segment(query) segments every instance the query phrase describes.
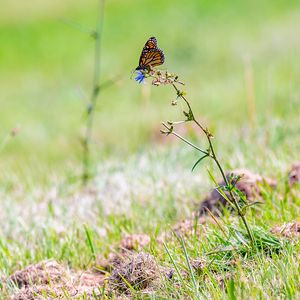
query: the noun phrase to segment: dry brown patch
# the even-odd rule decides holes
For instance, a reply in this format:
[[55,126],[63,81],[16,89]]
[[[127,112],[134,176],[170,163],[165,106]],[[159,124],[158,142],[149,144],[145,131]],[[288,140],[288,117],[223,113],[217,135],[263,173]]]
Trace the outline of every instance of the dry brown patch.
[[122,240],[120,244],[120,247],[123,249],[132,250],[136,250],[136,251],[140,250],[150,243],[150,236],[146,234],[133,234],[131,235],[126,235]]
[[35,264],[31,265],[27,267],[23,270],[17,271],[12,275],[8,278],[12,281],[20,288],[24,286],[35,285],[41,284],[42,285],[46,285],[52,283],[56,283],[65,280],[66,275],[66,271],[64,267],[55,261],[49,260],[51,261],[45,261]]
[[11,298],[13,300],[35,300],[56,299],[63,299],[67,297],[73,297],[80,296],[74,287],[66,286],[67,285],[59,286],[39,285],[37,286],[27,287],[23,287],[20,291]]
[[173,226],[171,230],[163,232],[158,236],[157,241],[160,243],[162,243],[173,238],[174,237],[174,233],[180,235],[178,236],[186,237],[190,237],[194,235],[198,236],[196,237],[201,237],[206,230],[206,227],[202,225],[212,221],[212,219],[207,217],[208,216],[199,217],[195,214],[193,214],[191,218],[185,219],[178,222]]
[[299,238],[300,236],[300,221],[295,221],[282,225],[277,225],[271,229],[271,232],[274,234],[288,238]]
[[292,186],[298,183],[300,183],[300,161],[298,161],[293,163],[289,172],[288,173],[288,182],[290,186]]
[[161,268],[156,262],[152,255],[141,252],[139,253],[134,253],[113,270],[111,275],[108,280],[109,288],[113,291],[120,293],[130,293],[131,289],[132,288],[139,291],[144,290],[148,291],[154,288],[159,285],[159,281],[161,274]]
[[195,235],[200,236],[203,232],[205,229],[202,225],[206,224],[208,220],[206,217],[201,217],[199,218],[195,216],[194,217],[180,221],[173,226],[173,231],[182,236],[186,236],[188,237],[192,235]]
[[96,264],[96,268],[102,270],[109,272],[110,272],[115,268],[124,262],[124,261],[130,254],[130,252],[128,251],[122,251],[118,253],[117,252],[113,252],[109,253],[108,258],[98,257]]
[[99,272],[88,271],[86,272],[78,272],[73,275],[74,277],[74,282],[78,284],[79,286],[83,288],[88,287],[98,287],[103,285],[105,278],[105,276],[104,275],[99,273]]
[[[234,170],[226,174],[228,181],[234,176],[241,176],[241,179],[236,182],[232,182],[246,197],[249,202],[261,199],[262,191],[262,185],[266,185],[272,188],[275,188],[277,184],[276,180],[265,178],[257,174],[253,173],[248,170],[244,169],[240,169],[238,170]],[[201,216],[207,213],[207,209],[216,215],[220,214],[223,208],[229,204],[224,197],[218,192],[215,188],[204,200],[201,204],[199,211]],[[225,182],[222,181],[218,183],[219,187],[225,186]],[[225,192],[229,199],[230,199],[228,192]]]
[[105,275],[95,272],[73,272],[69,270],[55,261],[44,261],[34,265],[31,265],[23,270],[16,272],[8,278],[21,289],[13,295],[12,300],[19,300],[42,299],[56,299],[54,298],[64,299],[67,297],[73,298],[74,297],[80,297],[84,295],[92,298],[94,290],[97,295],[98,288],[102,286],[105,279]]
[[99,257],[97,260],[96,267],[103,270],[110,272],[124,262],[133,252],[140,251],[146,246],[150,243],[150,236],[145,234],[130,234],[132,235],[127,235],[121,240],[120,244],[116,247],[117,251],[109,253],[108,258]]

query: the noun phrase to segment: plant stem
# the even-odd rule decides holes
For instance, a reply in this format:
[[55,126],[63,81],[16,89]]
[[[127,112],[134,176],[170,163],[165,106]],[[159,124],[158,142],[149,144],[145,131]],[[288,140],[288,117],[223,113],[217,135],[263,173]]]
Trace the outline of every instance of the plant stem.
[[[227,187],[229,187],[229,183],[224,171],[216,155],[212,141],[212,136],[209,131],[202,126],[196,119],[193,113],[190,103],[180,91],[174,83],[172,83],[172,85],[176,91],[177,95],[183,100],[184,100],[187,105],[188,106],[190,119],[203,131],[206,137],[209,144],[209,148],[211,153],[209,153],[209,156],[213,159],[219,170],[226,186]],[[235,206],[239,216],[241,218],[247,232],[251,241],[251,244],[254,245],[254,238],[246,219],[231,189],[228,189],[229,193],[232,200]],[[180,137],[180,138],[186,142],[188,142],[187,141]],[[192,146],[197,149],[195,145]],[[189,141],[188,144],[190,144]]]
[[164,134],[171,134],[177,137],[186,143],[200,152],[210,157],[209,152],[208,152],[200,148],[189,141],[177,133],[175,132],[169,127],[164,123],[161,124],[169,131]]
[[82,177],[82,183],[86,184],[90,177],[90,159],[91,161],[90,146],[91,142],[93,125],[94,121],[95,108],[100,90],[100,86],[99,81],[100,81],[101,61],[101,42],[103,27],[104,14],[104,10],[105,0],[99,0],[99,5],[97,19],[96,29],[94,33],[95,42],[94,63],[94,67],[93,86],[89,104],[87,108],[87,119],[85,133],[83,140],[83,157],[82,162],[83,166]]

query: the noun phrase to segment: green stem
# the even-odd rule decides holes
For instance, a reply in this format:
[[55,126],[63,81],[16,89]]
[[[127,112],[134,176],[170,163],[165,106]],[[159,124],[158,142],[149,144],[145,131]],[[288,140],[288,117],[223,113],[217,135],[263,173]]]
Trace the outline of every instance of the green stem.
[[177,137],[186,143],[200,152],[208,156],[210,156],[208,152],[200,148],[189,141],[177,133],[170,129],[172,128],[169,127],[164,123],[161,124],[168,130],[167,134],[171,134]]
[[[229,193],[232,200],[237,210],[238,214],[242,220],[243,223],[246,229],[251,241],[252,245],[254,245],[254,238],[251,230],[250,229],[245,217],[241,210],[241,209],[231,189],[229,189]],[[220,163],[216,156],[212,142],[210,136],[207,136],[208,141],[210,146],[212,157],[216,164],[221,174],[226,186],[227,186],[228,188],[229,184],[228,180]]]
[[[196,119],[193,113],[191,106],[189,102],[180,91],[174,83],[172,83],[172,85],[176,91],[177,95],[183,100],[184,100],[188,107],[190,116],[191,116],[191,119],[204,133],[205,134],[209,144],[209,148],[211,152],[212,153],[208,155],[214,160],[220,172],[226,186],[228,187],[229,183],[224,171],[216,155],[213,144],[211,140],[212,136],[207,129],[204,128]],[[254,238],[251,230],[243,213],[242,212],[237,200],[232,192],[233,191],[229,189],[229,193],[232,200],[235,206],[239,216],[242,220],[243,223],[250,238],[252,246],[253,244],[254,246]]]
[[84,138],[83,139],[83,157],[82,162],[83,166],[82,181],[83,184],[86,184],[90,177],[90,162],[91,158],[90,149],[90,145],[92,136],[92,132],[94,120],[95,108],[100,90],[100,84],[99,86],[100,77],[100,73],[101,57],[100,53],[101,47],[101,42],[103,27],[104,14],[104,10],[105,0],[99,0],[99,5],[98,12],[96,29],[94,33],[95,41],[94,63],[94,67],[93,86],[89,105],[87,109],[87,120]]

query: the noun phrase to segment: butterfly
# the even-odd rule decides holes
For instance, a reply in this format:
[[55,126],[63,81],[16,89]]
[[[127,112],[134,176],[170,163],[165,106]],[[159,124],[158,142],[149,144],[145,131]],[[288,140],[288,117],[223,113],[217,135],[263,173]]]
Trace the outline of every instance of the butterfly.
[[150,70],[152,66],[153,67],[164,64],[165,58],[163,51],[157,47],[157,41],[155,37],[150,37],[147,41],[144,47],[140,56],[139,62],[139,66],[135,69],[138,70]]

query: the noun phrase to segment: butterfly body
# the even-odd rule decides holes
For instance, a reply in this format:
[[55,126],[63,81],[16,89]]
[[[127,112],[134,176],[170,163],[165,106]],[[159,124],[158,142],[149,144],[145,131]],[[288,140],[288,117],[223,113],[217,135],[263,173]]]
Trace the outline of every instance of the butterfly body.
[[165,60],[164,54],[162,50],[158,48],[157,43],[157,41],[155,37],[150,37],[147,41],[142,51],[139,61],[139,66],[135,69],[138,70],[148,70],[148,71],[153,67],[163,64]]

